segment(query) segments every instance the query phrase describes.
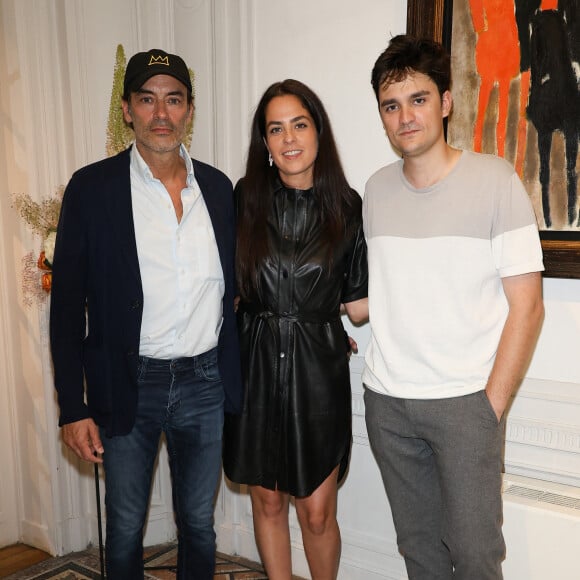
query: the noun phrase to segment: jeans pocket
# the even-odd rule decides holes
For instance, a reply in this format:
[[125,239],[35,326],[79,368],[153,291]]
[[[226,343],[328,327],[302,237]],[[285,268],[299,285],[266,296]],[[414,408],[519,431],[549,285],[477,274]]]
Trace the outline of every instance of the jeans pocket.
[[216,382],[221,380],[221,376],[218,368],[217,360],[212,360],[205,362],[199,366],[199,372],[201,377],[205,380],[209,382]]

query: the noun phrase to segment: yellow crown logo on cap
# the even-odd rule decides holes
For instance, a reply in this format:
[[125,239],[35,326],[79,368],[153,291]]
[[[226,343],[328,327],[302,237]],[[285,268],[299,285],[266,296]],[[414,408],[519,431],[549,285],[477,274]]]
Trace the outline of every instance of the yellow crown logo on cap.
[[151,55],[148,65],[149,66],[156,64],[160,64],[164,65],[169,66],[169,61],[168,56],[157,56]]

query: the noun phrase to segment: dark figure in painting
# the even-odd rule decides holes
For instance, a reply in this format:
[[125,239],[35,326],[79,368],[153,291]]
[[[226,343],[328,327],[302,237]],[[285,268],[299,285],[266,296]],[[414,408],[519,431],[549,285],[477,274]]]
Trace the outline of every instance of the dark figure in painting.
[[520,57],[520,105],[519,114],[517,147],[515,165],[516,170],[520,176],[523,174],[523,168],[526,149],[527,128],[526,109],[528,100],[530,84],[530,29],[532,17],[541,8],[542,0],[515,0],[515,20],[517,25]]
[[[565,22],[568,36],[570,56],[575,69],[577,79],[580,75],[580,4],[579,0],[559,0],[558,5],[558,10]],[[580,228],[580,214],[576,226]]]
[[558,10],[565,22],[568,35],[571,60],[576,63],[580,63],[580,4],[578,0],[559,0],[558,5]]
[[566,25],[561,14],[555,10],[541,10],[532,18],[530,53],[531,83],[527,116],[537,129],[540,161],[540,181],[542,192],[542,205],[546,227],[550,228],[552,224],[549,195],[550,173],[550,158],[553,132],[559,130],[564,134],[566,147],[568,218],[569,225],[573,225],[576,220],[577,183],[576,164],[580,131],[580,120],[578,114],[580,107],[580,97],[576,78],[570,56]]
[[530,70],[530,28],[532,19],[541,6],[542,0],[515,0],[515,17],[518,29],[518,35],[520,50],[520,73]]

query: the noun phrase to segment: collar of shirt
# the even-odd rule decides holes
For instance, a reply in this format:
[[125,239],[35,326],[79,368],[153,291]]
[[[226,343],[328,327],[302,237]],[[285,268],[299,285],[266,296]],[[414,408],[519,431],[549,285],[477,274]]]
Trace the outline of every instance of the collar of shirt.
[[[131,150],[131,167],[142,179],[150,181],[157,180],[153,175],[149,167],[139,152],[135,143],[133,143]],[[186,181],[187,187],[193,187],[195,180],[192,160],[184,145],[181,143],[179,152],[180,156],[184,161],[187,169],[187,177]]]
[[[181,143],[179,154],[185,163],[187,172],[186,183],[186,187],[182,191],[183,216],[181,221],[184,221],[201,195],[200,189],[194,174],[193,163],[185,146]],[[134,143],[131,150],[131,166],[132,176],[142,181],[146,185],[146,189],[150,194],[154,191],[165,191],[155,187],[151,188],[151,184],[161,184],[160,180],[156,178],[138,150]],[[155,199],[154,203],[159,203],[159,199]],[[166,204],[167,202],[165,195],[164,197]]]

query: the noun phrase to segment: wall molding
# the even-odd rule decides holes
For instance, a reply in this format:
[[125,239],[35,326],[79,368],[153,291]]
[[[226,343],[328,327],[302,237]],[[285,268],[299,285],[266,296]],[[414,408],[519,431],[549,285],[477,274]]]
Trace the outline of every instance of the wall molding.
[[580,453],[580,425],[571,425],[567,426],[562,424],[536,419],[528,419],[510,415],[507,427],[506,441],[537,447],[573,453]]

